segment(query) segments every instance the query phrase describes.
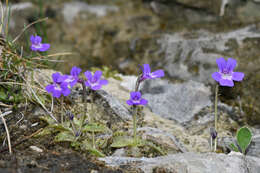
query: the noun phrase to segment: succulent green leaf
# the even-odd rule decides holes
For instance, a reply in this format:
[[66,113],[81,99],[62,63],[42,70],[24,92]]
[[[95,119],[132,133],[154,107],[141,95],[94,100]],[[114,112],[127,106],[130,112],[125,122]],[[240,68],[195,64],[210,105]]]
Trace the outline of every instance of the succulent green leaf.
[[63,132],[57,133],[59,134],[55,137],[54,141],[57,142],[67,142],[65,141],[69,142],[73,142],[75,139],[75,137],[71,132],[65,131]]
[[95,123],[90,123],[92,124],[88,124],[83,127],[82,131],[84,132],[88,131],[89,132],[103,132],[107,130],[107,129],[104,125]]
[[0,93],[0,99],[1,101],[5,101],[6,97],[7,97],[6,92],[3,91],[5,90],[1,90]]
[[54,121],[50,116],[43,116],[39,117],[39,118],[49,124],[54,124],[55,123],[55,119]]
[[235,144],[231,143],[230,146],[231,149],[236,152],[239,152],[239,150],[237,146]]
[[56,124],[52,124],[48,126],[50,127],[57,131],[71,131],[73,130],[68,127],[64,126],[65,125],[54,123]]
[[239,129],[237,133],[237,136],[236,136],[238,144],[241,149],[243,154],[245,154],[245,152],[247,148],[251,142],[252,136],[252,134],[249,128],[245,127],[243,127]]
[[88,151],[92,154],[98,157],[105,157],[105,154],[104,154],[95,148],[94,149],[88,140],[84,140],[83,143],[82,147],[80,147],[84,150]]
[[37,137],[35,138],[45,136],[51,134],[53,130],[54,129],[50,128],[47,127],[42,130],[42,131],[32,137]]
[[118,148],[126,147],[128,146],[132,146],[134,142],[132,138],[133,137],[125,136],[117,136],[119,137],[115,137],[113,140],[113,144],[112,142],[111,147]]

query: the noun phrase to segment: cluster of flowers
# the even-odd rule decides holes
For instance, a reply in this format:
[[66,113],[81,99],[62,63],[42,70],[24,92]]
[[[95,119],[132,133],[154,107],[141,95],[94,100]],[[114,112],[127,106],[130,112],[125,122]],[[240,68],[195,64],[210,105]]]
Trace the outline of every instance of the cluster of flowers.
[[108,83],[108,81],[104,79],[102,79],[102,71],[96,71],[93,76],[92,73],[89,71],[84,72],[84,74],[86,78],[86,80],[84,80],[80,78],[79,77],[81,70],[81,69],[75,66],[71,69],[70,75],[62,75],[58,72],[52,74],[53,84],[50,84],[46,86],[46,90],[47,92],[52,94],[52,96],[58,98],[62,95],[67,96],[70,94],[70,89],[74,87],[77,83],[81,83],[81,85],[84,81],[85,86],[89,87],[92,90],[100,90],[103,85],[107,85]]
[[[164,71],[162,70],[157,70],[153,72],[152,73],[149,64],[145,64],[141,67],[142,71],[142,75],[138,78],[137,83],[138,85],[143,81],[147,79],[151,79],[163,77],[164,75]],[[138,87],[135,89],[137,90],[130,93],[130,99],[125,102],[129,105],[145,105],[149,102],[147,100],[142,98],[141,95],[142,94],[138,91]]]
[[[218,82],[222,86],[234,87],[234,81],[241,81],[244,77],[244,73],[240,72],[232,72],[236,66],[236,60],[229,57],[227,61],[223,58],[219,58],[216,60],[219,70],[220,71],[212,73],[212,78]],[[62,93],[65,97],[70,94],[69,86],[72,87],[78,82],[80,81],[78,77],[81,71],[82,70],[76,67],[72,67],[70,75],[62,75],[59,73],[54,73],[52,76],[53,80],[53,84],[46,87],[46,90],[50,93],[55,97],[59,98]],[[108,83],[107,80],[101,79],[102,73],[101,71],[96,71],[93,77],[90,71],[86,71],[84,74],[88,80],[85,82],[86,86],[90,87],[91,89],[96,90],[100,89],[102,85],[106,85]],[[147,79],[159,78],[164,76],[164,70],[158,70],[152,73],[148,64],[144,64],[142,67],[142,75],[138,82],[141,82]],[[30,47],[32,51],[39,51],[41,52],[46,51],[50,48],[50,44],[46,43],[42,43],[42,38],[39,36],[35,36],[31,35],[30,39],[31,43],[31,47]],[[130,100],[127,101],[127,104],[132,105],[143,105],[147,104],[147,100],[141,98],[141,94],[138,90],[130,93]]]

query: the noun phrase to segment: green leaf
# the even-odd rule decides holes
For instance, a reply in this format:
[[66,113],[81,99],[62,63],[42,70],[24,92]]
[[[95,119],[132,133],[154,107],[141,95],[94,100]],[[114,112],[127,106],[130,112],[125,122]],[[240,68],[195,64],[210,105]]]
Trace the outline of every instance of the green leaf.
[[32,137],[37,137],[35,138],[45,136],[51,134],[53,130],[54,129],[50,128],[47,127],[42,130],[42,131]]
[[5,90],[1,90],[0,93],[0,101],[5,101],[7,97],[6,92],[3,91]]
[[82,147],[81,147],[83,150],[87,150],[88,151],[92,154],[98,157],[103,157],[107,156],[95,148],[94,149],[88,140],[84,140],[83,143]]
[[252,134],[249,128],[245,127],[243,127],[239,129],[237,133],[237,136],[236,136],[238,144],[241,149],[243,154],[245,154],[245,152],[247,148],[251,142],[252,136]]
[[132,138],[128,136],[117,136],[119,137],[115,137],[113,140],[113,144],[112,142],[111,147],[116,148],[120,148],[130,146],[132,146],[134,142]]
[[75,140],[75,136],[70,132],[66,131],[62,132],[61,132],[55,137],[54,141],[57,142],[65,142],[65,141],[69,142],[73,142]]
[[56,121],[49,116],[40,116],[39,118],[49,124],[54,124],[55,122]]
[[230,146],[231,149],[236,152],[239,152],[239,150],[237,146],[235,144],[231,143]]
[[83,127],[82,131],[84,132],[88,131],[89,132],[103,132],[107,130],[106,126],[100,124],[94,123],[90,123],[92,124],[88,124]]
[[72,131],[72,129],[61,124],[60,124],[54,123],[56,124],[52,124],[48,126],[50,127],[57,131]]

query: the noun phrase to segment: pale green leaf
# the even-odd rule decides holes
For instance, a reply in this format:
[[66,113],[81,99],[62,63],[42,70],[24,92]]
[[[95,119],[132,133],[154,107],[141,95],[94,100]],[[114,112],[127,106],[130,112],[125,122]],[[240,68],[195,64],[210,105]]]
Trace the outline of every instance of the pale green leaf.
[[134,143],[133,139],[131,137],[127,136],[117,136],[119,137],[115,137],[113,140],[113,144],[112,142],[111,147],[118,148],[126,147],[128,146],[132,146]]
[[47,127],[42,130],[42,131],[32,137],[37,137],[35,138],[45,136],[51,134],[53,130],[54,129],[50,128]]
[[81,149],[88,151],[92,154],[98,157],[105,157],[105,155],[100,151],[95,148],[94,149],[88,140],[84,140],[82,145]]
[[252,136],[252,134],[249,128],[245,127],[243,127],[239,129],[237,133],[237,140],[238,144],[241,149],[243,154],[245,154],[245,152],[247,148],[251,142]]
[[40,116],[39,118],[49,124],[54,124],[55,122],[56,121],[49,116]]
[[107,130],[107,127],[101,124],[93,123],[89,124],[88,124],[84,126],[82,130],[84,132],[88,132],[86,131],[91,132],[103,132]]
[[65,141],[69,142],[73,142],[75,140],[75,136],[70,132],[66,131],[65,131],[58,133],[59,134],[55,137],[54,141],[57,142],[65,142]]

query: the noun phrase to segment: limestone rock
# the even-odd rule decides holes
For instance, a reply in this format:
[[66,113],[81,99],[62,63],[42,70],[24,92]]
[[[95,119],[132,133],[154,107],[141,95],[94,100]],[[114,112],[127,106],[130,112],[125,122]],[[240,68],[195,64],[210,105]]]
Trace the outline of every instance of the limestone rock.
[[148,105],[153,112],[165,118],[174,120],[180,123],[184,123],[190,121],[194,118],[195,114],[199,112],[202,109],[206,107],[211,105],[210,97],[211,93],[210,89],[201,83],[190,81],[182,83],[172,84],[164,80],[156,79],[158,80],[150,80],[145,82],[142,86],[143,97],[148,100]]
[[127,169],[135,170],[140,172],[149,173],[160,172],[193,173],[209,173],[207,172],[216,173],[248,173],[246,172],[254,173],[258,173],[260,169],[260,159],[255,157],[248,156],[244,157],[244,156],[238,153],[232,153],[228,155],[223,154],[209,153],[197,154],[199,153],[186,153],[182,154],[177,154],[169,155],[161,157],[153,158],[140,158],[118,157],[110,157],[100,158],[100,160],[105,162],[107,165],[115,167],[123,166]]

